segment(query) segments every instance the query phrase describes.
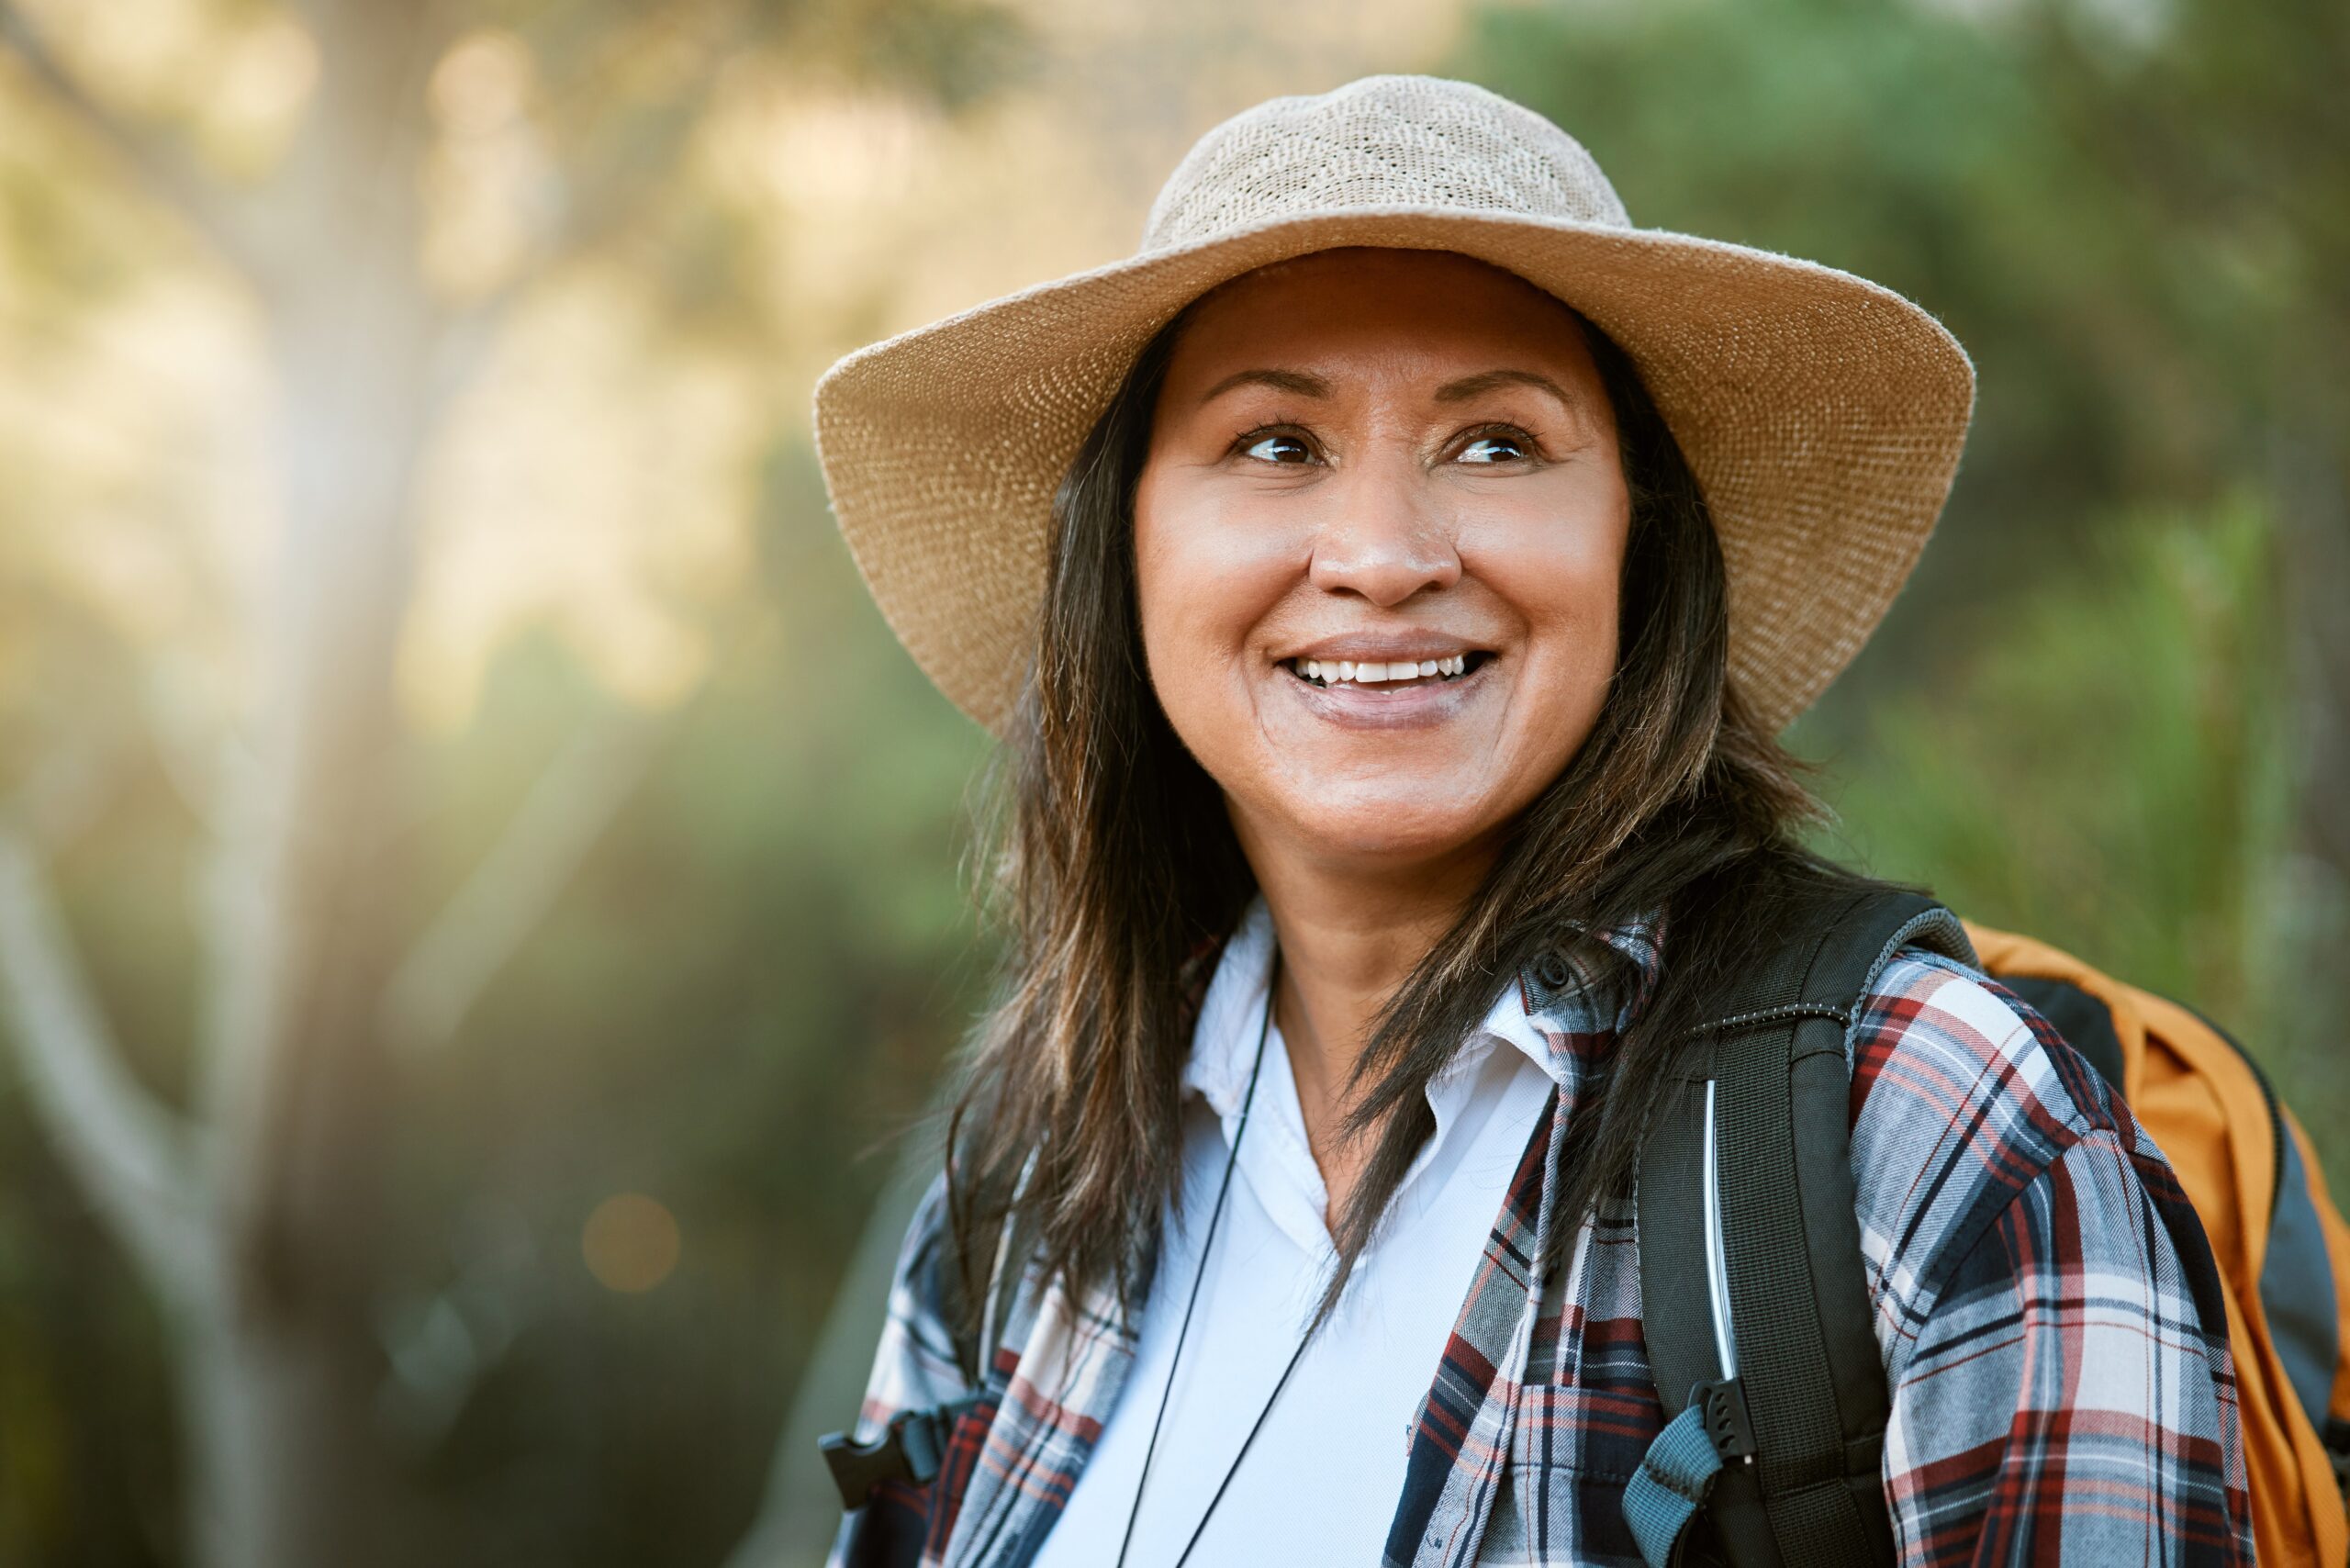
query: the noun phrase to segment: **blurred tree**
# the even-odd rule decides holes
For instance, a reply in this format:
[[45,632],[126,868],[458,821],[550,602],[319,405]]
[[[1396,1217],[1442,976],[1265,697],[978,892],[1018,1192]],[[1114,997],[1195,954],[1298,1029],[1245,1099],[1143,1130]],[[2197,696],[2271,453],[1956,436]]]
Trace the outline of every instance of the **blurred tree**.
[[[1862,741],[1833,758],[1830,783],[1847,851],[1888,876],[1930,882],[1953,906],[1993,925],[2048,934],[2154,991],[2190,1000],[2279,1065],[2298,1011],[2284,936],[2295,914],[2278,888],[2292,832],[2293,780],[2276,523],[2249,490],[2205,511],[2121,514],[2089,543],[2098,591],[2085,596],[2063,577],[2034,582],[1983,611],[1958,651],[1872,712]],[[2300,1108],[2337,1170],[2350,1155],[2333,1116],[2317,1114],[2350,1084],[2303,1070]],[[1964,772],[1945,765],[1953,754],[1971,759]]]
[[2263,486],[2277,513],[2281,590],[2273,608],[2286,633],[2297,822],[2275,898],[2294,916],[2279,935],[2300,1014],[2278,1021],[2309,1063],[2333,1055],[2350,1023],[2350,972],[2331,958],[2350,936],[2350,106],[2340,87],[2350,68],[2350,10],[2324,0],[2269,0],[2251,7],[2218,0],[2184,0],[2166,9],[2153,48],[2119,51],[2100,47],[2096,30],[2059,13],[2042,26],[2067,114],[2067,132],[2144,211],[2143,223],[2197,292],[2198,315],[2210,326],[2201,393],[2232,468]]
[[[722,317],[738,298],[686,158],[723,72],[759,50],[958,103],[983,90],[1012,57],[1018,33],[992,7],[946,0],[875,6],[854,0],[697,0],[655,8],[621,4],[434,6],[395,0],[307,0],[285,14],[244,4],[180,18],[193,29],[267,28],[301,112],[259,141],[201,124],[196,110],[108,91],[95,66],[120,41],[106,13],[0,2],[0,41],[57,113],[108,153],[141,196],[181,219],[251,296],[273,380],[274,531],[247,632],[251,696],[234,727],[214,734],[162,702],[159,736],[207,838],[196,1071],[185,1110],[150,1091],[123,1058],[59,906],[48,869],[107,798],[87,727],[42,752],[0,827],[0,991],[34,1106],[60,1153],[164,1308],[184,1424],[192,1557],[214,1568],[360,1563],[376,1551],[389,1473],[373,1420],[384,1367],[375,1323],[388,1051],[449,1039],[628,794],[663,737],[662,724],[621,714],[581,739],[538,786],[451,903],[419,933],[402,922],[408,740],[395,701],[400,634],[415,589],[422,459],[522,300],[615,245],[661,286],[678,319]],[[513,128],[493,157],[466,134],[487,122]]]

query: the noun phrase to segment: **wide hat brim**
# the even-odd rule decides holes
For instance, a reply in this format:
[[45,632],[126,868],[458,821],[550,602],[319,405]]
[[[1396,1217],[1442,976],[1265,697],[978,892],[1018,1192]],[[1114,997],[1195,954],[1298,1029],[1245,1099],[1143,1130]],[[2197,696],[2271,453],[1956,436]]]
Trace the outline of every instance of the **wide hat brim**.
[[1973,369],[1959,342],[1925,310],[1875,283],[1814,263],[1702,237],[1557,218],[1396,207],[1289,214],[1022,290],[845,355],[821,378],[813,396],[817,447],[837,521],[881,612],[919,666],[968,715],[1001,733],[1027,675],[1045,583],[1052,497],[1065,471],[1144,343],[1189,302],[1220,283],[1270,262],[1339,246],[1455,251],[1505,269],[1576,308],[1625,348],[1680,444],[1708,503],[1729,577],[1731,678],[1750,707],[1774,732],[1805,709],[1862,647],[1914,566],[1953,480],[1973,404]]

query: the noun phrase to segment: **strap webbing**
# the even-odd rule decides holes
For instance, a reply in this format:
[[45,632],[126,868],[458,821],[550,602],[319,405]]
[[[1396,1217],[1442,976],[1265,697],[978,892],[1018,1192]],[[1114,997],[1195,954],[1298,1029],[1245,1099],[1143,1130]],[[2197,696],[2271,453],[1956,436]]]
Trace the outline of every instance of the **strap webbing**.
[[1704,1410],[1693,1405],[1670,1421],[1651,1443],[1622,1496],[1623,1512],[1648,1568],[1667,1568],[1673,1550],[1695,1514],[1707,1501],[1723,1464],[1706,1425]]

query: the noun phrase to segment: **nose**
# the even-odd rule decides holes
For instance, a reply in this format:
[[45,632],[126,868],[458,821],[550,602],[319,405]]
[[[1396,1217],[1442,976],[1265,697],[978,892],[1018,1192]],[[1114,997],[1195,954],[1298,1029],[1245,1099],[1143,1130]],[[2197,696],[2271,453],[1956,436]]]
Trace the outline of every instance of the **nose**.
[[1357,470],[1330,498],[1337,504],[1315,541],[1309,576],[1311,583],[1326,591],[1354,594],[1382,609],[1400,605],[1426,589],[1448,588],[1459,580],[1462,565],[1448,521],[1413,482],[1415,476],[1384,465]]

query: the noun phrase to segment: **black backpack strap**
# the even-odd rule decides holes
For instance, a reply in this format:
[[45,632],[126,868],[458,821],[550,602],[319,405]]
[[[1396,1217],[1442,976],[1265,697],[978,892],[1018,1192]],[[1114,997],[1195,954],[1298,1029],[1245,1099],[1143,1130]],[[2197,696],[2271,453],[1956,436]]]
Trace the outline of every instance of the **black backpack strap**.
[[[1859,1001],[1901,946],[1918,944],[1972,963],[1975,956],[1955,917],[1929,899],[1892,889],[1843,889],[1792,909],[1774,905],[1753,931],[1753,959],[1705,1029],[1711,1042],[1669,1099],[1643,1152],[1637,1192],[1644,1338],[1669,1425],[1626,1495],[1626,1511],[1651,1563],[1718,1556],[1740,1568],[1815,1568],[1890,1562],[1894,1547],[1878,1472],[1889,1404],[1863,1277],[1850,1165],[1848,1033]],[[1727,1305],[1730,1333],[1718,1338],[1716,1299]],[[1702,1510],[1706,1527],[1684,1536],[1683,1526]]]

